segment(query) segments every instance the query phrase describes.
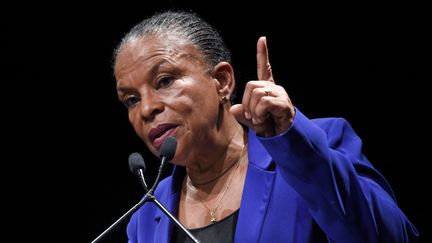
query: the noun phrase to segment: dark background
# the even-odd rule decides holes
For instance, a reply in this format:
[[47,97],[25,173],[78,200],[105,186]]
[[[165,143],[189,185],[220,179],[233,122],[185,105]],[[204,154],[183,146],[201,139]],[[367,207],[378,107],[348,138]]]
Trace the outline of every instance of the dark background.
[[[426,6],[385,4],[343,4],[325,5],[278,3],[271,1],[234,8],[231,1],[219,1],[197,4],[187,1],[160,1],[156,3],[87,5],[83,4],[21,4],[5,9],[9,17],[2,16],[5,43],[2,60],[4,85],[2,99],[5,113],[5,134],[13,133],[6,148],[17,159],[12,159],[14,170],[25,173],[17,176],[17,184],[6,184],[14,196],[26,198],[18,206],[24,214],[16,218],[21,233],[15,237],[41,238],[43,242],[89,242],[137,202],[144,195],[139,183],[129,170],[127,160],[129,153],[137,151],[143,154],[148,168],[146,173],[147,181],[153,181],[159,161],[148,153],[128,122],[126,109],[117,100],[111,65],[112,51],[123,36],[132,26],[158,10],[174,7],[194,10],[220,30],[233,54],[239,97],[246,81],[256,79],[256,40],[263,35],[267,36],[270,57],[276,81],[285,87],[295,105],[310,118],[331,116],[347,118],[364,142],[364,152],[374,166],[382,172],[392,186],[400,206],[409,218],[418,228],[425,243],[431,231],[426,224],[426,195],[430,190],[426,181],[430,176],[427,167],[431,160],[426,150],[430,148],[429,104],[430,60],[429,45],[430,17],[426,15]],[[126,242],[125,222],[102,242]]]

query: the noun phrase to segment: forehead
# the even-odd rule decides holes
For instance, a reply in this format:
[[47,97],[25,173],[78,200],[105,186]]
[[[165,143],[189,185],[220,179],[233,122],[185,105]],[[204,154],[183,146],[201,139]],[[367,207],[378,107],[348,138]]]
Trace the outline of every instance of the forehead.
[[139,38],[132,38],[125,43],[119,51],[115,61],[115,68],[116,70],[125,66],[130,66],[138,63],[161,58],[166,58],[174,60],[185,56],[187,60],[194,61],[198,61],[201,63],[205,63],[202,54],[194,46],[176,38],[165,38],[153,36],[146,36]]

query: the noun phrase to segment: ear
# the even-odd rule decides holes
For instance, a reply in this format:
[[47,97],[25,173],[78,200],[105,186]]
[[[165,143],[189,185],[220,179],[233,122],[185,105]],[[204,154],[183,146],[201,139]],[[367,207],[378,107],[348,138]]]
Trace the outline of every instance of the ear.
[[235,89],[235,81],[234,72],[232,67],[229,63],[225,62],[219,62],[213,69],[213,78],[216,79],[218,92],[221,97],[225,97],[229,101]]

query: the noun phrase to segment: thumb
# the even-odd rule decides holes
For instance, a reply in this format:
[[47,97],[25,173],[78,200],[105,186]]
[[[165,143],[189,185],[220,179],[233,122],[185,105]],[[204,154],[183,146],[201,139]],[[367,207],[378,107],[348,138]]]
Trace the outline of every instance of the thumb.
[[253,124],[252,123],[250,120],[246,119],[244,115],[245,113],[242,104],[235,104],[230,108],[230,112],[233,114],[237,121],[251,128]]

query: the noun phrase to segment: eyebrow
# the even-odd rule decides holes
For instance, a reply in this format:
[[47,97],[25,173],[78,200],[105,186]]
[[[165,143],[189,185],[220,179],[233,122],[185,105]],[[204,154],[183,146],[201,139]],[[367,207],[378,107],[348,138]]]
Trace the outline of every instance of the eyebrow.
[[[165,59],[163,59],[158,62],[152,67],[151,67],[149,72],[151,76],[151,77],[155,76],[155,75],[159,69],[161,65],[165,63],[170,63]],[[126,87],[117,87],[117,91],[120,91],[124,93],[129,93],[134,91],[135,90],[134,88],[125,86]]]

